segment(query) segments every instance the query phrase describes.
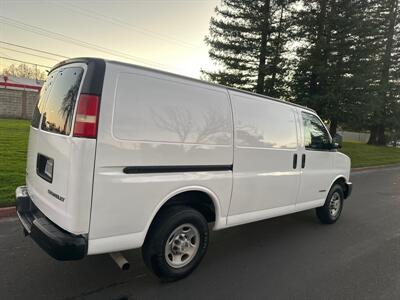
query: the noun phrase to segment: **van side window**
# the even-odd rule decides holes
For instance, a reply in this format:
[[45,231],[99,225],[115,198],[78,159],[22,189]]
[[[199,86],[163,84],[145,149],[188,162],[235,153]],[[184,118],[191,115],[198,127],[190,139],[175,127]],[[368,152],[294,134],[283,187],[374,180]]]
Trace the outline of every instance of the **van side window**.
[[325,127],[318,117],[314,115],[308,113],[302,112],[302,115],[304,127],[304,136],[305,148],[309,150],[329,150],[332,142],[330,136]]

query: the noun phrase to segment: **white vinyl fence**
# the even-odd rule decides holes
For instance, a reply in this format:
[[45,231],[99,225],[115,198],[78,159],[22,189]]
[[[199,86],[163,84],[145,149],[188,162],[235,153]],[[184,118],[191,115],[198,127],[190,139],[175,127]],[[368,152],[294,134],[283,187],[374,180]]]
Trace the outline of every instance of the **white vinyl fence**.
[[339,134],[343,137],[343,141],[354,141],[366,143],[369,140],[370,134],[365,132],[359,132],[343,131],[339,130],[338,133]]

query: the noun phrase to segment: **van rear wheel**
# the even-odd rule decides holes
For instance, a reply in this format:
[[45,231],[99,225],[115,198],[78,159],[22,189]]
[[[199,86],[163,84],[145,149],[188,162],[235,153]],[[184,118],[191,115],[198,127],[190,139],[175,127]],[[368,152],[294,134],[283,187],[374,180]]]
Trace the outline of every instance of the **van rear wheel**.
[[181,279],[190,274],[198,265],[206,252],[209,238],[208,224],[203,215],[196,210],[186,206],[173,206],[163,210],[151,226],[142,249],[142,255],[147,266],[160,278],[164,281],[173,281]]
[[317,216],[321,222],[321,223],[326,224],[332,224],[336,222],[340,217],[343,207],[344,197],[344,193],[343,189],[339,184],[335,184],[331,189],[326,199],[324,206],[317,208],[316,211]]

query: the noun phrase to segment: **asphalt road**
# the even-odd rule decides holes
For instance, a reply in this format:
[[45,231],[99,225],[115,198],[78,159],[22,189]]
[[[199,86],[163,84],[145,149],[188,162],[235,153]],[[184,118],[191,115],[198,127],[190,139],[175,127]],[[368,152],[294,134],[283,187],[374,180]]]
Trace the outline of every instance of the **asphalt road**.
[[140,251],[129,251],[125,253],[131,264],[131,270],[124,272],[119,270],[112,260],[106,255],[92,256],[76,262],[58,262],[49,257],[29,238],[24,238],[20,226],[16,220],[0,220],[0,299],[207,299],[396,299],[400,299],[400,167],[357,173],[351,176],[355,186],[352,198],[346,202],[343,215],[336,225],[322,225],[317,222],[313,211],[309,211],[237,227],[213,233],[208,253],[199,268],[188,278],[172,284],[163,284],[146,269],[141,259]]

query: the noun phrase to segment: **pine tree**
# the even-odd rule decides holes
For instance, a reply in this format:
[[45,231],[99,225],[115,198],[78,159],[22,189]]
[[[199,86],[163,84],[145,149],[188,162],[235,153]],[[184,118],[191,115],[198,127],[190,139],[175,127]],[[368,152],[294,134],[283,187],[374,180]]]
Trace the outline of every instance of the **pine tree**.
[[387,143],[386,136],[387,129],[394,128],[398,126],[400,99],[400,23],[400,5],[399,0],[382,0],[374,2],[375,13],[373,22],[375,26],[375,38],[374,43],[376,46],[376,52],[374,53],[375,65],[374,98],[369,101],[367,107],[370,112],[368,123],[371,134],[368,144],[384,145]]
[[216,62],[219,68],[217,71],[202,71],[206,79],[226,85],[249,90],[262,94],[278,97],[284,96],[287,89],[285,85],[287,80],[288,70],[284,55],[290,32],[290,24],[291,4],[295,1],[281,0],[223,0],[221,5],[216,8],[216,17],[211,18],[209,35],[205,39],[210,48],[209,52],[210,58]]
[[392,60],[393,62],[391,71],[390,90],[390,96],[392,100],[393,105],[391,123],[390,125],[392,133],[393,140],[400,142],[400,7],[398,2],[397,7],[397,16],[394,35],[394,45],[392,53]]
[[293,81],[293,89],[296,101],[313,108],[326,120],[330,121],[330,131],[332,135],[336,134],[338,124],[346,122],[350,115],[360,89],[364,85],[364,81],[360,81],[357,75],[360,70],[360,51],[357,47],[358,40],[357,38],[360,27],[362,16],[361,12],[366,1],[328,0],[303,1],[303,8],[297,14],[298,35],[300,40],[300,46],[297,51],[298,62]]

